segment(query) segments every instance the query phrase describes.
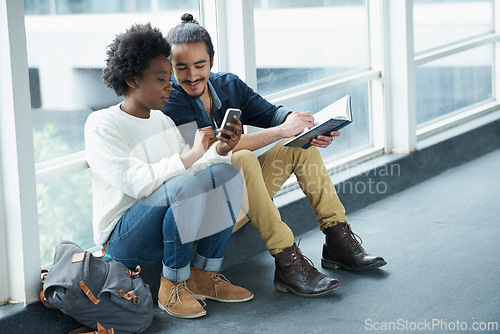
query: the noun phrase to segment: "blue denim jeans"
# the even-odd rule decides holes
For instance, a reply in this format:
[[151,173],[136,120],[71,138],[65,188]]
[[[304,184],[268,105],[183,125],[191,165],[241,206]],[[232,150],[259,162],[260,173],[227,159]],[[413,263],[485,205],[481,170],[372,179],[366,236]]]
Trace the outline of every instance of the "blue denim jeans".
[[170,281],[179,282],[189,278],[191,253],[194,241],[198,240],[193,266],[208,271],[216,271],[220,270],[224,252],[241,205],[243,180],[237,169],[228,164],[215,164],[194,175],[183,174],[168,180],[148,197],[140,199],[122,216],[106,243],[106,248],[111,256],[128,267],[146,266],[162,260],[163,264],[163,276]]

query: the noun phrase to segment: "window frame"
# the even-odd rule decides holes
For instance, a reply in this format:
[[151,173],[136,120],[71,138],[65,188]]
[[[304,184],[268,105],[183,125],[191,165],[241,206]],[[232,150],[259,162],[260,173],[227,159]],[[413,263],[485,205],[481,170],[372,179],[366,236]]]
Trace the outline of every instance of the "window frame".
[[0,177],[2,208],[0,212],[0,251],[6,255],[0,256],[0,271],[2,275],[0,282],[0,304],[9,300],[19,301],[27,304],[38,300],[37,296],[40,290],[40,252],[39,241],[33,143],[30,107],[30,98],[24,17],[24,7],[22,2],[14,0],[7,0],[0,3],[0,71],[2,78],[0,85]]
[[[495,26],[495,31],[462,41],[449,44],[419,53],[415,55],[415,67],[421,66],[430,62],[458,54],[462,52],[483,46],[489,45],[493,45],[492,94],[491,98],[452,112],[446,114],[426,122],[417,126],[416,132],[418,141],[426,138],[449,128],[457,126],[493,111],[498,107],[498,98],[499,94],[498,85],[498,71],[500,34],[497,26]],[[498,20],[494,20],[494,24],[498,26]],[[494,8],[498,13],[498,4]],[[493,5],[497,4],[496,0]]]
[[[372,144],[326,163],[329,172],[337,171],[339,166],[356,164],[382,154],[399,153],[409,153],[417,149],[418,141],[484,115],[493,113],[499,110],[500,83],[500,0],[492,0],[493,12],[493,32],[416,54],[413,49],[413,1],[368,0],[367,11],[370,66],[353,72],[265,96],[273,103],[290,104],[365,82],[369,84],[369,108]],[[40,282],[40,256],[36,199],[36,183],[50,180],[88,168],[83,151],[35,164],[33,158],[33,140],[30,116],[28,71],[23,3],[17,0],[7,0],[0,4],[0,68],[3,74],[11,73],[7,81],[0,83],[0,117],[2,121],[0,137],[0,238],[0,251],[5,254],[0,260],[0,302],[10,300],[21,301],[26,304],[37,301]],[[430,124],[416,125],[415,86],[415,70],[416,66],[486,44],[494,44],[493,73],[493,99],[446,115]],[[252,87],[256,89],[255,39],[253,21],[253,0],[200,0],[200,20],[214,38],[217,61],[214,71],[230,71],[236,73]],[[284,191],[297,186],[293,179],[285,183]]]

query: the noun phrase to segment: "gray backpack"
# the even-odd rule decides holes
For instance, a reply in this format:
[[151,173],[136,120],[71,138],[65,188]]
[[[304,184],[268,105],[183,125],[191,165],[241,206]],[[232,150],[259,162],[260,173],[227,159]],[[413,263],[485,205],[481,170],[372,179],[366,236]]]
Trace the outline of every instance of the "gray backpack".
[[85,251],[74,243],[69,241],[63,241],[56,248],[53,266],[46,275],[43,284],[43,300],[88,327],[94,329],[100,324],[99,328],[113,329],[115,333],[141,333],[151,324],[153,317],[153,303],[149,285],[144,282],[139,276],[140,266],[134,271],[130,270],[120,263],[113,260],[106,262]]

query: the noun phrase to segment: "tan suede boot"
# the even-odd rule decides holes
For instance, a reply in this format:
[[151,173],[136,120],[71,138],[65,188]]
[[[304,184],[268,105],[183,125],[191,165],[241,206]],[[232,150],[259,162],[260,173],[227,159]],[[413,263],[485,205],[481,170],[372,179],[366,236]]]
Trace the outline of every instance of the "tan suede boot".
[[244,288],[237,286],[231,284],[227,278],[217,272],[209,271],[204,271],[195,267],[191,267],[191,275],[187,281],[188,288],[192,291],[195,298],[203,300],[205,299],[209,299],[222,302],[242,302],[247,301],[253,298],[254,294]]
[[158,294],[158,307],[171,315],[178,318],[197,318],[206,314],[206,312],[202,305],[195,299],[192,293],[186,286],[186,281],[178,282],[173,282],[162,277],[161,278],[161,282]]

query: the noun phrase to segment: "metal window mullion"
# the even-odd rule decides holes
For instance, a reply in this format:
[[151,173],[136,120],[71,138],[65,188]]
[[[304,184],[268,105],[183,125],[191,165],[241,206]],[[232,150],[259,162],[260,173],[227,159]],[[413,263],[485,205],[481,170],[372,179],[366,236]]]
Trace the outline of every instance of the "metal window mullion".
[[427,52],[416,55],[415,60],[415,66],[417,67],[425,64],[429,62],[453,55],[462,52],[481,46],[489,44],[500,41],[500,31],[486,35],[463,42],[457,43],[436,49],[432,51]]
[[379,78],[381,74],[379,70],[365,70],[365,71],[351,75],[351,76],[336,80],[327,81],[320,84],[315,83],[311,85],[309,83],[307,88],[303,86],[298,87],[287,94],[273,94],[273,97],[266,97],[270,102],[274,104],[291,105],[324,95],[336,91],[357,85],[358,84]]
[[218,0],[199,0],[199,5],[200,23],[210,34],[215,51],[215,60],[213,66],[212,71],[217,72],[221,66],[221,62],[225,61],[223,55],[219,53],[219,48],[221,44],[221,36],[219,35],[217,18],[219,14],[217,12],[217,6]]
[[220,67],[220,71],[223,71],[235,73],[253,89],[257,90],[255,42],[254,11],[253,0],[217,0],[217,32],[220,43],[218,49],[221,58]]
[[[253,89],[257,92],[257,76],[256,65],[255,44],[254,11],[253,0],[215,0],[215,34],[211,32],[212,40],[216,35],[217,46],[214,45],[216,54],[218,53],[218,70],[224,72],[230,72],[237,75]],[[247,133],[256,132],[257,128],[245,125],[243,130]]]
[[36,164],[35,169],[37,183],[47,182],[61,177],[65,175],[76,173],[85,170],[89,168],[86,159],[85,155],[85,151],[81,151],[75,153],[64,156],[59,158]]
[[[493,98],[500,101],[500,39],[496,39],[493,45],[494,58],[493,56],[492,90]],[[500,0],[493,0],[493,18],[494,30],[495,34],[500,35]]]
[[369,86],[369,94],[371,142],[375,147],[383,147],[385,151],[388,146],[388,139],[389,137],[387,119],[385,111],[385,99],[384,88],[385,84],[384,61],[387,57],[386,53],[388,52],[387,48],[385,35],[387,32],[387,25],[386,21],[387,17],[384,12],[386,3],[382,0],[372,0],[367,3],[368,23],[369,31],[370,65],[372,69],[376,69],[381,71],[381,77],[370,81]]
[[490,100],[479,102],[473,105],[438,117],[418,126],[417,131],[417,136],[419,141],[442,132],[448,129],[472,122],[477,119],[483,118],[485,115],[487,119],[492,114],[500,110],[500,105],[498,100]]
[[388,58],[384,60],[385,82],[390,81],[389,87],[385,86],[383,91],[386,95],[386,104],[388,119],[388,130],[391,135],[390,141],[388,143],[388,151],[394,153],[407,153],[416,150],[416,107],[415,84],[415,72],[413,24],[413,1],[409,0],[400,1],[386,1],[388,23],[389,27],[388,32],[384,37],[386,37],[388,50],[387,54]]
[[7,0],[0,3],[0,71],[2,79],[0,83],[0,156],[1,187],[4,213],[0,220],[0,232],[5,253],[0,258],[0,270],[6,270],[6,280],[0,281],[2,296],[0,301],[10,300],[28,304],[38,300],[38,293],[40,289],[40,248],[38,228],[36,185],[34,169],[34,161],[27,54],[23,1]]
[[56,15],[57,13],[56,4],[56,0],[49,0],[49,15]]

